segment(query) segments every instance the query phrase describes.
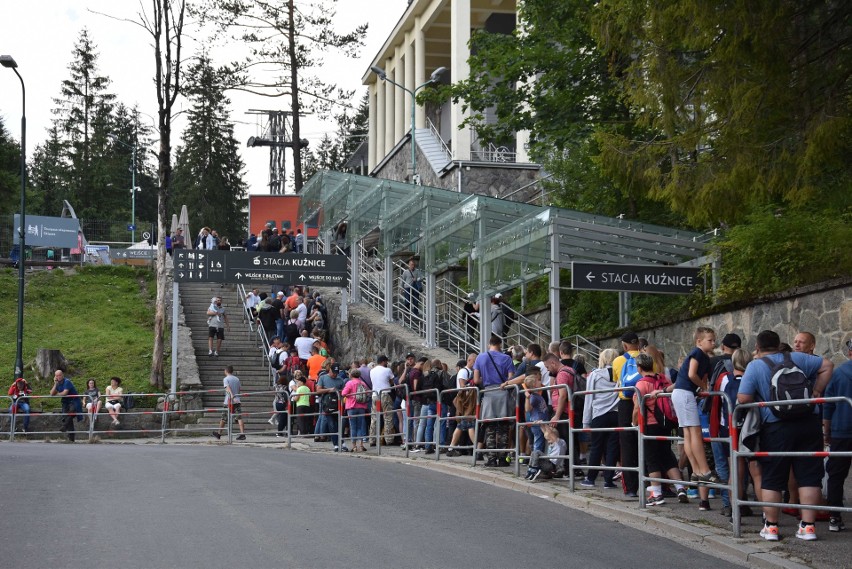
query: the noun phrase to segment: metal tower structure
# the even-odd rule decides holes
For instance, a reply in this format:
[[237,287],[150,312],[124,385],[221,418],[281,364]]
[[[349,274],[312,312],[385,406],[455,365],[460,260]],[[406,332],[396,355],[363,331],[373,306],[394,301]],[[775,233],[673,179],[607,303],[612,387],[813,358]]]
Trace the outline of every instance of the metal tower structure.
[[292,131],[290,120],[292,113],[288,111],[250,109],[247,114],[258,116],[260,122],[262,116],[266,116],[266,123],[260,126],[260,136],[250,137],[247,143],[248,147],[270,147],[269,172],[269,180],[268,184],[271,195],[283,195],[285,191],[286,172],[285,153],[285,148],[293,148],[294,153],[299,152],[302,147],[307,147],[308,141],[303,138],[297,146],[290,138]]

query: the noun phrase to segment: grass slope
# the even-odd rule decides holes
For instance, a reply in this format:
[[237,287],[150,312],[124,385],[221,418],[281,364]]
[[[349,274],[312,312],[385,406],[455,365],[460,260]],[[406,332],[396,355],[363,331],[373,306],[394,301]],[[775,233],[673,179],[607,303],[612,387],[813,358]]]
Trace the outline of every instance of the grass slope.
[[[95,379],[102,393],[112,376],[120,376],[125,392],[152,392],[149,382],[153,336],[154,307],[156,296],[155,275],[151,270],[124,266],[103,266],[78,269],[28,272],[26,276],[23,355],[26,379],[33,385],[36,394],[47,394],[53,379],[36,380],[32,366],[38,348],[59,349],[70,363],[68,373],[81,393],[88,379]],[[16,344],[17,316],[17,271],[3,268],[0,272],[0,387],[4,396],[13,379]]]

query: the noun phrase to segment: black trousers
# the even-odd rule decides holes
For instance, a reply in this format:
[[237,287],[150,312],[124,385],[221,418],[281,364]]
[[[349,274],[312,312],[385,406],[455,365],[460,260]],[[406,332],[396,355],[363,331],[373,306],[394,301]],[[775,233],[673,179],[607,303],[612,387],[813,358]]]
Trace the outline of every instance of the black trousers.
[[[594,482],[597,477],[599,471],[590,467],[600,465],[602,457],[606,466],[615,466],[619,452],[619,433],[610,431],[592,432],[591,437],[591,447],[589,453],[588,463],[589,469],[587,478]],[[613,428],[618,426],[618,412],[614,410],[594,418],[589,427],[594,428]],[[614,471],[606,469],[603,473],[604,481],[610,485],[613,481]]]
[[[827,462],[826,471],[828,475],[827,492],[827,505],[832,506],[843,506],[843,497],[844,483],[849,473],[852,458],[848,457],[830,457]],[[852,438],[832,438],[831,443],[831,450],[838,452],[849,452],[852,448]],[[831,517],[841,517],[840,512],[831,512]]]
[[[638,435],[635,431],[619,432],[621,465],[626,468],[638,466]],[[634,404],[632,399],[626,400],[619,399],[618,404],[618,427],[631,427]],[[630,471],[622,471],[622,486],[625,493],[638,493],[638,473]]]

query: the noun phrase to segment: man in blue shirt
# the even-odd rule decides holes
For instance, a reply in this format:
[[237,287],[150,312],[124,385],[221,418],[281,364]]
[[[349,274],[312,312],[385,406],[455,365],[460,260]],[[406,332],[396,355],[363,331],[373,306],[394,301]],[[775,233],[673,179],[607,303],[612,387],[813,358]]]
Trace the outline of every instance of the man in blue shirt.
[[[762,467],[762,501],[781,503],[782,491],[786,489],[791,467],[799,486],[800,502],[804,505],[818,505],[821,500],[821,485],[824,472],[822,459],[817,457],[769,457],[760,459]],[[760,450],[768,452],[818,452],[822,450],[822,441],[819,408],[815,406],[814,413],[799,420],[781,420],[767,407],[760,408],[762,423],[760,431]],[[743,376],[738,395],[738,402],[742,404],[770,400],[771,369],[762,358],[767,358],[777,364],[783,361],[785,355],[780,352],[780,339],[777,333],[765,329],[757,335],[755,358],[748,366]],[[813,397],[821,397],[831,377],[833,365],[829,360],[804,353],[791,353],[791,360],[813,384]],[[770,542],[779,540],[778,523],[780,507],[768,507],[764,509],[766,521],[760,535]],[[814,510],[802,509],[802,522],[795,536],[808,541],[816,539],[814,524],[816,514]]]
[[[824,405],[823,417],[825,445],[829,445],[834,452],[852,452],[852,406],[843,402],[839,403],[828,403]],[[828,475],[827,490],[827,506],[843,507],[844,484],[852,464],[852,458],[846,457],[830,456],[825,469]],[[825,397],[843,397],[852,398],[852,339],[846,342],[846,354],[849,360],[835,368],[829,384],[825,392]],[[829,531],[836,532],[845,529],[840,512],[832,512],[829,522]]]
[[[477,356],[473,368],[474,372],[473,383],[482,389],[481,419],[485,420],[514,417],[516,413],[513,392],[506,390],[507,383],[514,375],[514,368],[511,357],[501,351],[502,341],[498,336],[492,335],[489,342],[489,350]],[[509,419],[499,421],[490,421],[485,424],[485,449],[509,449]],[[508,466],[508,462],[501,456],[498,460],[498,453],[490,452],[487,456],[486,467]]]
[[55,396],[61,396],[62,415],[63,413],[61,431],[67,433],[67,437],[70,442],[75,442],[74,417],[78,414],[82,414],[82,404],[77,391],[73,383],[65,377],[63,370],[56,370],[54,376],[54,385],[50,391],[50,395]]

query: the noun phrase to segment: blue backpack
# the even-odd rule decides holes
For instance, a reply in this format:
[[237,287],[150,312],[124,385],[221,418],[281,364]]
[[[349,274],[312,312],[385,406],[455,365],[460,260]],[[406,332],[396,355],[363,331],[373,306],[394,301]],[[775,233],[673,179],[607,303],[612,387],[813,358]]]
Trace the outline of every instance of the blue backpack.
[[[627,351],[624,355],[626,362],[621,371],[621,387],[632,388],[642,377],[637,367],[635,358]],[[633,389],[626,389],[620,392],[619,396],[624,399],[628,399],[632,398],[634,391]]]

